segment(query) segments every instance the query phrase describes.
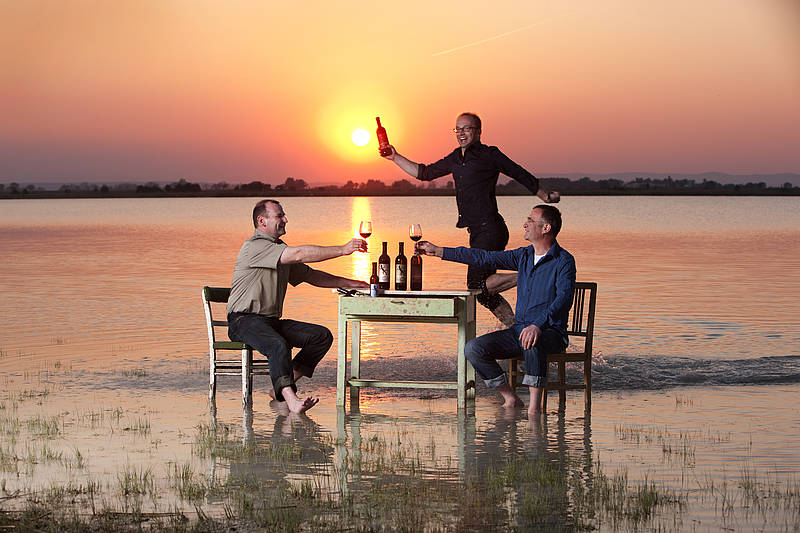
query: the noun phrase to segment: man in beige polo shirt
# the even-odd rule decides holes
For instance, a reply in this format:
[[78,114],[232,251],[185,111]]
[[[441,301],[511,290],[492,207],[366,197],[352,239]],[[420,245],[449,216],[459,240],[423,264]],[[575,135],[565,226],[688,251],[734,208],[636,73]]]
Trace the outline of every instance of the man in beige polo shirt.
[[[230,340],[244,342],[268,357],[274,397],[280,401],[285,401],[290,411],[297,413],[306,411],[318,403],[319,399],[310,396],[303,398],[297,396],[296,381],[303,376],[311,377],[316,366],[330,348],[333,338],[329,329],[323,326],[281,318],[288,282],[295,286],[303,282],[319,287],[368,288],[368,283],[332,275],[309,267],[305,263],[318,262],[366,250],[366,242],[356,238],[341,246],[323,246],[311,245],[289,246],[279,238],[286,233],[287,218],[280,203],[274,200],[262,200],[257,203],[253,211],[254,235],[243,244],[236,261],[227,308]],[[295,357],[291,356],[293,347],[301,348]]]

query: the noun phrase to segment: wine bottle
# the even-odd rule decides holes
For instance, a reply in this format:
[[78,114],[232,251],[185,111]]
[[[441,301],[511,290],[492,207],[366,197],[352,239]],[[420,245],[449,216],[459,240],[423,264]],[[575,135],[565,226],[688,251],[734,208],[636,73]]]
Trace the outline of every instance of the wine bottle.
[[382,253],[379,257],[378,264],[378,288],[382,290],[390,290],[390,258],[387,249],[388,244],[385,240],[382,244]]
[[410,275],[410,290],[415,291],[422,290],[422,259],[420,254],[415,254],[411,256]]
[[395,260],[395,290],[401,290],[403,291],[407,290],[407,259],[404,253],[404,242],[399,242],[399,252]]
[[378,297],[378,285],[379,283],[378,279],[377,266],[378,266],[377,262],[372,262],[372,274],[370,278],[370,297]]
[[385,128],[381,124],[380,118],[376,117],[378,127],[376,131],[376,135],[379,145],[379,152],[381,156],[386,156],[391,155],[392,152],[389,146],[388,136]]

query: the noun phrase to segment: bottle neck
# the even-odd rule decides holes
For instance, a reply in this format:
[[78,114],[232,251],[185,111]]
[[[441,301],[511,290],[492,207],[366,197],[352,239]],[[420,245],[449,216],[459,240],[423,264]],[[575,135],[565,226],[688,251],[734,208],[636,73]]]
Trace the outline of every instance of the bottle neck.
[[383,254],[387,254],[387,248],[388,244],[387,242],[383,242],[382,245],[382,250]]
[[404,252],[404,244],[405,243],[401,242],[399,244],[399,253],[401,256]]

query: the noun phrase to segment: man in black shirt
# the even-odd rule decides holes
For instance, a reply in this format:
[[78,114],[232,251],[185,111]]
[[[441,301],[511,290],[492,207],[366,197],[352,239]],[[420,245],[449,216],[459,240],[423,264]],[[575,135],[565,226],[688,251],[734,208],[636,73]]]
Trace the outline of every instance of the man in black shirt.
[[[454,131],[459,147],[437,162],[427,165],[416,163],[397,153],[395,149],[385,158],[393,161],[405,172],[419,180],[429,181],[452,173],[455,185],[458,214],[457,227],[466,227],[470,235],[469,243],[470,247],[488,250],[504,250],[509,238],[508,228],[498,211],[495,189],[500,172],[520,183],[547,203],[559,202],[559,193],[545,191],[539,188],[538,179],[505,155],[496,146],[487,146],[480,142],[481,120],[475,113],[463,113],[458,117]],[[515,316],[509,304],[499,293],[516,285],[516,274],[499,274],[494,270],[468,266],[467,287],[473,289],[479,289],[483,292],[476,299],[493,313],[505,326],[512,326]]]

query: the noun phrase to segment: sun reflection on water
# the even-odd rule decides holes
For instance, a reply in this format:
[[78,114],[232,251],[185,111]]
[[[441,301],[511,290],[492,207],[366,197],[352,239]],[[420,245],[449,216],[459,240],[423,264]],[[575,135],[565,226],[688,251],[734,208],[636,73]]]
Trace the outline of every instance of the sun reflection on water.
[[[351,211],[351,224],[353,228],[353,236],[360,238],[359,231],[359,225],[361,221],[372,221],[370,205],[370,199],[367,197],[353,197]],[[370,248],[369,253],[364,253],[358,252],[351,254],[352,268],[351,278],[368,281],[371,274],[371,265],[370,256],[372,249]]]

